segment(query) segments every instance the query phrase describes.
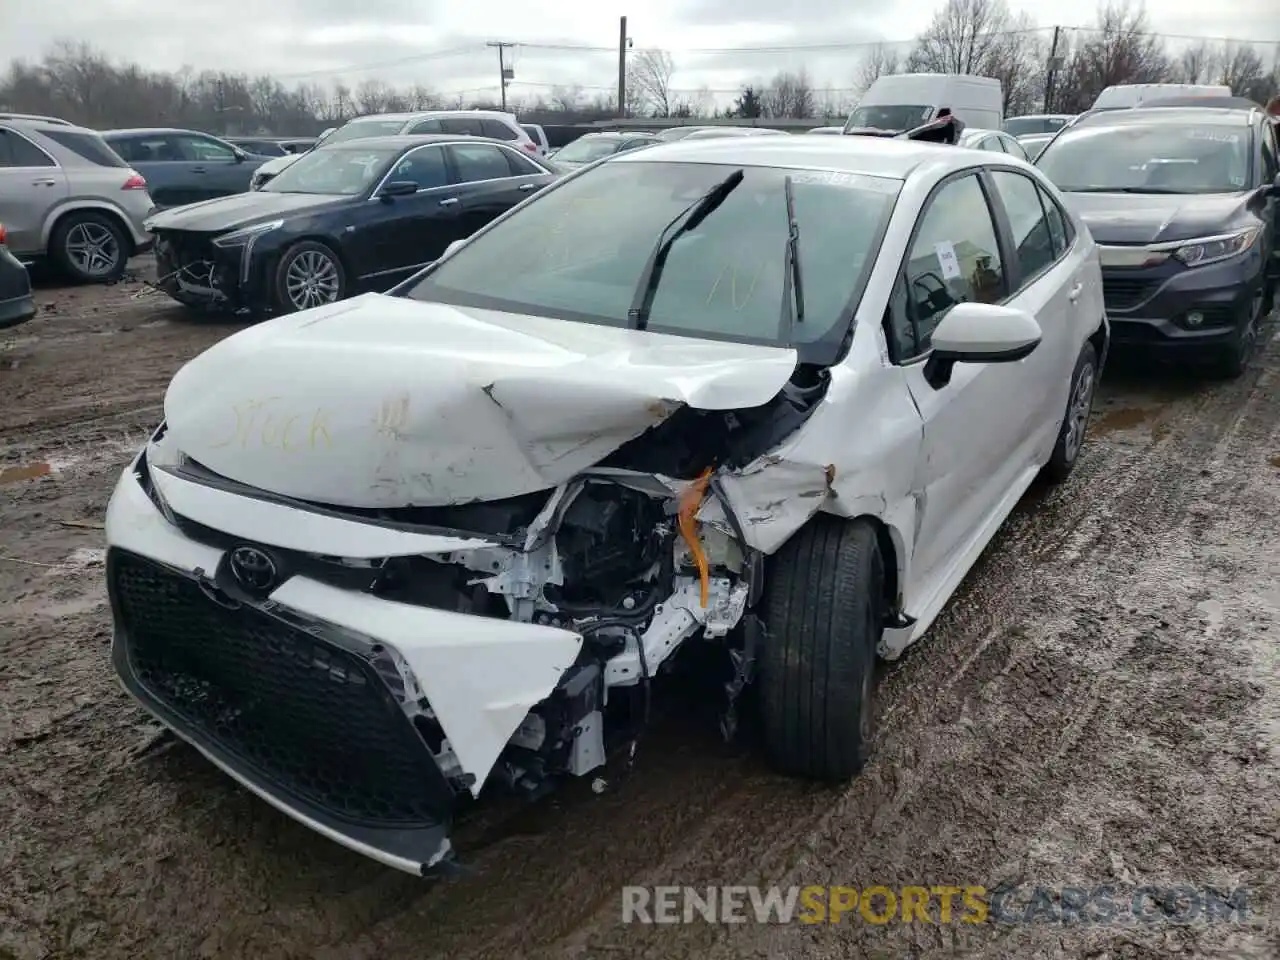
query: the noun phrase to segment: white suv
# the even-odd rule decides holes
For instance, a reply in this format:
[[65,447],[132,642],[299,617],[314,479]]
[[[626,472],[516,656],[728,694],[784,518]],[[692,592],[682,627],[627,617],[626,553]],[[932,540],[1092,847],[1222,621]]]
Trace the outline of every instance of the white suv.
[[[354,118],[317,142],[316,147],[362,138],[407,134],[440,134],[480,136],[509,142],[534,156],[539,155],[539,147],[522,128],[513,114],[486,110],[438,110],[404,113],[377,114]],[[270,160],[256,170],[250,183],[250,190],[258,190],[291,164],[300,154],[292,154]]]

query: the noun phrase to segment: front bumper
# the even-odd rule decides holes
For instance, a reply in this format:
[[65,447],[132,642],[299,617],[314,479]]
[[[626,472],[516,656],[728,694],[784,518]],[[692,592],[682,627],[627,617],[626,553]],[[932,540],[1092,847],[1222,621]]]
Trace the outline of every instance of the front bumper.
[[255,258],[253,244],[228,248],[217,247],[205,238],[189,235],[166,235],[162,233],[153,237],[157,268],[157,286],[175,300],[194,309],[215,312],[266,312],[270,306],[267,291],[268,267],[260,256]]
[[5,246],[0,246],[0,328],[15,326],[30,320],[36,314],[36,309],[29,275],[25,266]]
[[[1182,358],[1213,358],[1220,349],[1232,346],[1265,279],[1262,255],[1257,248],[1231,261],[1188,269],[1171,260],[1151,268],[1102,267],[1105,307],[1111,323],[1114,344],[1118,349],[1138,348],[1145,352],[1172,354]],[[1196,326],[1187,321],[1192,314],[1200,314],[1202,321]]]
[[[552,628],[482,618],[394,602],[318,579],[304,568],[282,562],[280,582],[266,596],[252,601],[225,591],[229,555],[235,544],[258,543],[281,554],[313,557],[321,543],[346,542],[369,556],[385,551],[404,533],[242,497],[170,477],[164,502],[181,527],[167,520],[144,485],[160,475],[140,458],[120,479],[107,510],[108,584],[115,626],[111,659],[124,686],[146,709],[240,783],[294,819],[352,850],[404,871],[422,875],[451,857],[448,830],[461,783],[477,793],[499,754],[533,705],[546,698],[581,648],[580,636]],[[446,741],[457,764],[449,781],[434,756]],[[409,676],[388,670],[387,662],[402,663]],[[419,551],[430,538],[400,547]]]

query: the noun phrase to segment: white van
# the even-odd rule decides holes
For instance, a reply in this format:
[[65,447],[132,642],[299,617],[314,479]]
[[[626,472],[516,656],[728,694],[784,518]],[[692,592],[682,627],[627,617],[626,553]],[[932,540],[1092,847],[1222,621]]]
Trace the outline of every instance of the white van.
[[941,110],[948,109],[967,127],[1000,130],[1003,120],[1003,94],[1000,80],[979,76],[918,73],[882,76],[873,82],[850,115],[844,129],[845,134],[860,130],[903,131],[915,128],[937,118]]
[[1178,97],[1230,97],[1234,94],[1229,86],[1175,83],[1154,83],[1152,84],[1125,84],[1108,86],[1099,94],[1094,103],[1092,109],[1119,109],[1136,107],[1145,102],[1160,99]]

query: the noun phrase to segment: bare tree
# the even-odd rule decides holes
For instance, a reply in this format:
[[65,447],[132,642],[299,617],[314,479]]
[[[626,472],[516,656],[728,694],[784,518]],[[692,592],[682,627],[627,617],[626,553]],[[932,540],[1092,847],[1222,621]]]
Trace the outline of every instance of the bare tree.
[[393,93],[385,83],[376,79],[368,79],[361,82],[356,90],[355,99],[361,114],[373,114],[385,112],[389,109]]
[[1219,82],[1230,87],[1236,96],[1246,96],[1250,93],[1267,72],[1257,51],[1253,46],[1240,44],[1226,44],[1220,59],[1221,68],[1219,76]]
[[998,56],[1004,33],[1009,28],[1010,14],[1005,0],[948,0],[935,15],[928,28],[917,38],[915,47],[908,56],[908,69],[926,72],[958,74],[981,74],[987,65]]
[[1006,19],[1003,32],[998,34],[982,66],[982,74],[999,80],[1002,87],[1004,116],[1014,116],[1029,113],[1038,108],[1044,97],[1048,51],[1043,37],[1038,34],[1034,24],[1026,13],[1022,13],[1015,17]]
[[765,88],[763,94],[763,99],[765,115],[771,117],[808,118],[813,116],[815,107],[814,91],[807,72],[802,69],[796,72],[781,71],[777,73]]
[[559,112],[572,113],[578,109],[584,97],[582,86],[575,85],[567,87],[552,87],[550,102],[551,107]]
[[1219,65],[1220,55],[1207,41],[1201,40],[1183,50],[1172,67],[1172,73],[1177,82],[1192,83],[1201,83],[1207,81],[1214,73]]
[[879,42],[871,48],[863,59],[858,69],[856,81],[858,92],[863,93],[878,79],[882,76],[895,74],[902,71],[902,57],[896,48]]
[[671,83],[675,68],[674,60],[669,52],[658,49],[645,49],[631,55],[628,60],[627,71],[628,108],[647,113],[657,117],[670,117],[676,105],[673,96]]
[[1160,39],[1150,32],[1144,7],[1132,5],[1128,0],[1119,0],[1100,12],[1097,26],[1087,31],[1087,37],[1074,51],[1057,99],[1057,107],[1069,112],[1088,109],[1102,89],[1115,84],[1163,82],[1173,73],[1167,53]]

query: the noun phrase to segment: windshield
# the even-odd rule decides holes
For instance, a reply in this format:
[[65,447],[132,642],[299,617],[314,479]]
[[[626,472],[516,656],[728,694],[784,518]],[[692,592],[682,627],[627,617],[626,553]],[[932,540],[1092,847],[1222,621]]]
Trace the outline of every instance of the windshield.
[[617,152],[620,141],[610,138],[595,138],[583,137],[568,144],[557,152],[555,159],[562,162],[587,163]]
[[356,196],[371,188],[392,160],[402,152],[402,147],[372,147],[356,145],[336,148],[326,146],[302,155],[261,188],[266,192]]
[[1052,117],[1021,117],[1007,120],[1003,128],[1005,132],[1015,137],[1019,137],[1032,134],[1052,133],[1065,125],[1065,119]]
[[365,138],[398,135],[404,126],[404,120],[362,120],[350,122],[337,130],[323,140],[326,146]]
[[1249,128],[1222,125],[1152,124],[1128,123],[1114,126],[1089,127],[1063,132],[1037,159],[1037,165],[1064,192],[1112,192],[1210,194],[1243,191],[1249,181]]
[[921,105],[882,105],[878,106],[860,106],[853,110],[846,125],[846,129],[865,128],[900,131],[913,129],[929,121],[933,114],[933,107]]
[[408,294],[412,298],[621,327],[632,326],[628,313],[645,268],[664,228],[710,189],[741,168],[745,175],[719,206],[672,245],[648,317],[650,331],[753,343],[780,344],[789,338],[783,315],[788,222],[784,190],[785,176],[793,176],[805,310],[803,322],[794,325],[789,336],[811,362],[834,363],[875,257],[901,184],[899,180],[840,173],[710,164],[608,161],[540,195],[490,231],[477,235],[425,276]]

